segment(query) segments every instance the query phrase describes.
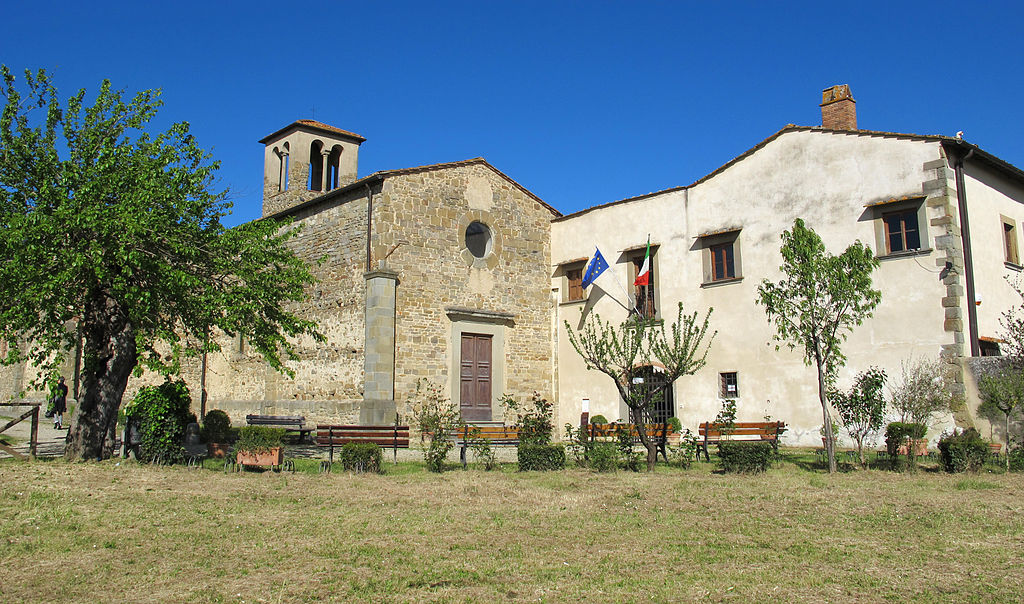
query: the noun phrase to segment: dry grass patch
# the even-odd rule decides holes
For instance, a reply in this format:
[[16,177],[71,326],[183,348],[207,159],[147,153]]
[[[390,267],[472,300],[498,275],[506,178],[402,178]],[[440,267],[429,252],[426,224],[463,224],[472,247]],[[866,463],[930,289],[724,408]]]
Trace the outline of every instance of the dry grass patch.
[[386,601],[574,600],[616,601],[663,600],[844,601],[1016,600],[1024,590],[1020,564],[1024,557],[1024,524],[1020,494],[1024,480],[1020,475],[949,476],[938,474],[900,475],[872,470],[828,477],[787,465],[760,476],[718,476],[702,465],[688,471],[661,470],[654,475],[623,473],[607,475],[575,470],[550,473],[452,472],[439,476],[420,471],[380,476],[226,473],[135,465],[7,462],[0,463],[0,507],[4,520],[0,534],[0,600],[84,602],[151,599],[198,602],[359,600]]

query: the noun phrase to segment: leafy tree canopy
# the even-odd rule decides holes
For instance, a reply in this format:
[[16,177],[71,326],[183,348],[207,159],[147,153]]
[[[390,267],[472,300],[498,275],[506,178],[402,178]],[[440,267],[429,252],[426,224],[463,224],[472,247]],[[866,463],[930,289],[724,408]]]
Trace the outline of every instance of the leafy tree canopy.
[[841,348],[850,331],[871,315],[881,299],[881,292],[872,288],[871,272],[879,265],[870,248],[856,241],[837,257],[828,253],[820,237],[798,217],[790,231],[784,231],[781,236],[783,242],[781,247],[783,279],[777,283],[764,279],[758,288],[758,301],[765,309],[768,319],[776,328],[775,340],[792,348],[802,347],[805,364],[815,366],[818,372],[819,401],[822,407],[831,472],[836,470],[833,452],[834,442],[826,399],[827,386],[833,382],[836,372],[846,361]]
[[68,452],[70,458],[94,458],[109,455],[118,406],[130,373],[140,363],[167,374],[175,370],[176,355],[161,355],[156,348],[162,342],[175,352],[218,348],[207,335],[215,327],[230,335],[241,334],[277,369],[284,370],[283,360],[295,354],[289,339],[306,333],[320,339],[315,324],[289,311],[286,304],[304,299],[304,287],[314,282],[306,266],[285,245],[296,231],[270,221],[257,221],[229,230],[220,223],[231,207],[225,192],[212,190],[217,163],[197,143],[186,122],[174,124],[155,136],[145,131],[161,106],[159,91],[143,90],[129,99],[105,80],[90,105],[83,89],[63,103],[47,72],[27,73],[20,83],[5,65],[0,70],[4,103],[0,128],[0,335],[10,344],[6,364],[25,360],[52,373],[81,342],[83,357],[82,382]]

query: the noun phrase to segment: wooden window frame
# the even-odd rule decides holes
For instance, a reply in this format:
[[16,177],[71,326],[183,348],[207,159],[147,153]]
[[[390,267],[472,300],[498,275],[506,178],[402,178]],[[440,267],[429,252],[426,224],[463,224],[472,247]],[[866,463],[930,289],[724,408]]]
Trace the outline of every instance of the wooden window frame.
[[586,267],[586,263],[575,263],[563,266],[563,273],[565,280],[565,291],[564,302],[577,302],[586,300],[586,293],[582,285],[583,276]]
[[[881,217],[883,229],[883,233],[887,254],[893,254],[911,252],[922,249],[922,234],[918,210],[911,208],[904,208],[882,213]],[[917,234],[918,243],[917,247],[910,247],[908,240],[908,235],[911,231]],[[890,231],[890,218],[899,219],[900,231]],[[892,235],[898,235],[902,248],[895,251],[892,247]],[[908,217],[913,219],[913,229],[908,228]]]
[[[720,398],[729,400],[733,399],[737,399],[740,397],[740,393],[738,385],[738,372],[734,371],[730,372],[720,372]],[[730,384],[730,377],[734,390],[730,397],[728,387]]]
[[[735,268],[735,263],[734,240],[708,246],[711,257],[711,282],[735,279],[736,275]],[[719,273],[719,256],[722,256],[721,262],[722,274]]]
[[1020,266],[1019,250],[1017,240],[1016,221],[1002,215],[1001,220],[1003,231],[1003,245],[1005,262],[1016,266]]
[[[634,299],[633,309],[644,319],[658,319],[656,300],[656,284],[657,272],[655,266],[655,262],[657,247],[652,245],[650,249],[650,273],[649,284],[645,286],[639,285],[632,286]],[[628,256],[631,268],[630,273],[630,283],[634,282],[642,267],[646,252],[646,246],[637,253],[633,253]]]

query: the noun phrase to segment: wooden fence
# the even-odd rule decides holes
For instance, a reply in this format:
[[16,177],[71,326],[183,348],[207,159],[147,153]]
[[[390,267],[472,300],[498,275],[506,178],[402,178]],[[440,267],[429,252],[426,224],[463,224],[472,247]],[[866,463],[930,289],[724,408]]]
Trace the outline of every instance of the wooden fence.
[[[31,418],[31,423],[29,453],[31,458],[35,458],[37,452],[38,436],[39,418],[41,403],[0,403],[0,407],[22,407],[29,406],[31,408],[18,417],[10,421],[0,429],[0,433],[2,433],[15,425],[28,418]],[[25,459],[24,455],[7,445],[0,443],[0,449],[11,455],[16,459]]]

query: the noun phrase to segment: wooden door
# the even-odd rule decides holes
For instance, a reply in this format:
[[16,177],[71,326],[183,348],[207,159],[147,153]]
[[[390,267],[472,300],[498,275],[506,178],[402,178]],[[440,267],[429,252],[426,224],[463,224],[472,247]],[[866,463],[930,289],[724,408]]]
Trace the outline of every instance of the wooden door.
[[492,420],[491,405],[492,344],[492,335],[471,334],[463,333],[461,341],[460,374],[461,393],[460,406],[462,418],[467,421],[488,421]]

